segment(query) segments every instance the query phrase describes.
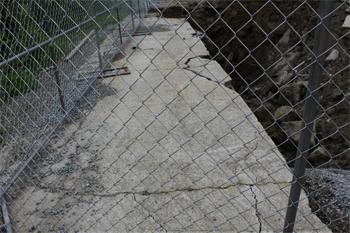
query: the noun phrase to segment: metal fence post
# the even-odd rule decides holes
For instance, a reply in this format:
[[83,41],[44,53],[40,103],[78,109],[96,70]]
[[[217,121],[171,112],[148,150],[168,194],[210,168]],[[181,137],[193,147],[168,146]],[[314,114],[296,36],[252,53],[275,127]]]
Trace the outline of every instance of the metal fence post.
[[99,71],[102,72],[102,60],[100,50],[99,33],[99,27],[96,16],[95,2],[97,1],[93,1],[92,4],[92,11],[93,17],[95,21],[94,23],[95,23],[94,31],[95,31],[96,44],[98,55],[99,67]]
[[121,25],[120,17],[119,13],[119,9],[117,7],[116,11],[117,13],[118,27],[120,38],[120,43],[123,44],[122,36]]
[[139,17],[141,20],[141,11],[140,4],[140,0],[137,0],[138,4],[138,7]]
[[135,26],[134,20],[134,16],[133,5],[132,7],[133,3],[132,5],[133,1],[130,1],[130,13],[132,18],[132,22],[133,30],[134,32]]
[[327,47],[328,37],[328,31],[330,26],[332,15],[331,13],[334,5],[334,0],[320,0],[319,13],[320,18],[318,22],[318,26],[315,33],[315,38],[313,52],[315,57],[310,72],[307,97],[305,104],[303,118],[303,130],[301,131],[296,158],[297,158],[294,168],[293,180],[290,192],[288,207],[285,220],[284,232],[293,232],[302,186],[301,185],[301,180],[304,175],[307,162],[308,152],[313,131],[313,128],[317,103],[319,98],[319,89],[322,77],[323,66],[325,59],[325,52]]
[[[57,67],[57,63],[56,54],[53,43],[53,41],[49,43],[50,57],[53,62],[54,73],[55,77],[55,81],[56,83],[62,110],[66,111],[67,110],[65,105],[64,96],[61,86],[61,84],[59,76],[59,71]],[[42,0],[41,3],[42,7],[45,12],[44,13],[44,22],[48,36],[51,38],[52,37],[51,26],[49,22],[49,19],[47,9],[46,0]]]
[[[1,198],[1,213],[4,221],[4,225],[1,226],[2,230],[4,230],[8,233],[13,233],[10,218],[10,217],[8,209],[6,200],[4,194]],[[1,190],[2,192],[2,189]]]

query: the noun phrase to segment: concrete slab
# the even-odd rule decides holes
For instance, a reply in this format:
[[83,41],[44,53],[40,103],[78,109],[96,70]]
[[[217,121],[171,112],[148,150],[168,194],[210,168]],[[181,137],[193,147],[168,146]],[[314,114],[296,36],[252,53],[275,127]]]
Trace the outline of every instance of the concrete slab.
[[[52,141],[50,146],[42,156],[43,161],[35,172],[40,178],[35,186],[22,190],[20,195],[9,204],[16,231],[21,232],[28,231],[28,227],[44,232],[48,230],[73,232],[77,230],[85,232],[116,231],[121,232],[180,232],[210,231],[245,232],[276,231],[281,229],[292,176],[283,157],[241,97],[235,92],[221,85],[227,75],[217,63],[194,54],[208,55],[203,43],[192,35],[194,30],[180,19],[145,18],[145,23],[152,26],[155,22],[167,30],[142,37],[134,37],[135,41],[128,45],[125,52],[129,56],[115,62],[115,66],[128,65],[131,71],[130,75],[106,79],[101,82],[116,89],[116,94],[100,100],[79,124],[66,125]],[[312,214],[305,201],[300,204],[301,210],[296,228],[302,231],[330,232],[326,226]],[[49,214],[41,216],[42,211]]]

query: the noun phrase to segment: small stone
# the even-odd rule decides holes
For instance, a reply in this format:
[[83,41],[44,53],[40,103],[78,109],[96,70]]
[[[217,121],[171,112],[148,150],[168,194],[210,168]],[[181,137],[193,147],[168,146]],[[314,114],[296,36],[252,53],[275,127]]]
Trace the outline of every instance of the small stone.
[[345,20],[342,26],[342,27],[346,28],[350,28],[350,15],[348,15]]
[[276,45],[278,46],[279,45],[287,45],[289,43],[291,31],[289,28],[284,34],[281,39],[280,39]]
[[289,82],[292,78],[293,76],[292,74],[287,72],[288,71],[284,71],[280,77],[279,78],[277,84],[280,86],[282,86]]
[[302,41],[305,45],[309,36],[308,31],[309,30],[303,30],[302,33],[303,37],[302,35]]
[[286,54],[285,59],[281,59],[272,69],[274,75],[279,76],[281,76],[285,71],[288,72],[292,70],[291,66],[292,67],[294,67],[299,58],[300,54],[299,52],[290,52]]
[[337,89],[334,89],[331,95],[332,99],[335,100],[339,100],[344,96],[341,90]]
[[332,61],[338,59],[339,55],[339,51],[337,49],[333,49],[329,55],[327,56],[326,61]]

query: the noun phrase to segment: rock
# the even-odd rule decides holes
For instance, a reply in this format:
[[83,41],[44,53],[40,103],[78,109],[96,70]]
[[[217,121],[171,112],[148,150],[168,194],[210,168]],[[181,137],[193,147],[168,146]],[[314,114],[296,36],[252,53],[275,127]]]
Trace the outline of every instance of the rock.
[[306,88],[307,84],[302,82],[298,82],[294,83],[291,83],[284,86],[280,89],[281,93],[278,98],[277,102],[284,105],[286,101],[288,104],[292,104],[294,105],[301,101],[305,96],[306,92]]
[[233,64],[232,66],[233,59],[233,55],[235,54],[231,53],[227,56],[227,61],[225,62],[224,69],[225,71],[229,71],[233,69]]
[[344,28],[350,28],[350,15],[348,15],[345,20],[342,26]]
[[306,30],[303,30],[302,33],[303,37],[302,35],[302,41],[305,45],[306,43],[309,35],[308,32],[310,31]]
[[284,71],[288,72],[292,70],[291,66],[293,68],[299,58],[299,52],[290,52],[286,54],[285,59],[281,59],[272,69],[274,75],[279,76],[281,76],[284,72]]
[[320,146],[319,146],[308,156],[308,160],[315,166],[318,166],[323,164],[331,159],[331,157],[327,150]]
[[[282,128],[288,136],[289,137],[297,144],[299,143],[300,133],[302,129],[303,125],[303,122],[301,121],[290,121],[286,122],[282,122],[281,127],[282,125]],[[315,145],[315,139],[314,134],[315,136],[315,131],[316,127],[315,126],[316,125],[315,123],[313,128],[314,133],[311,139],[311,146]]]
[[[274,113],[274,115],[275,119],[279,120],[288,121],[295,121],[300,119],[300,118],[295,111],[291,106],[280,106]],[[281,118],[283,119],[280,119]]]
[[270,109],[274,108],[273,107],[273,105],[271,103],[267,102],[263,104],[265,105],[263,106],[262,106],[255,111],[254,112],[259,121],[259,122],[263,123],[270,124],[274,121],[272,121],[273,118],[271,113],[269,113]]
[[277,42],[276,46],[278,47],[280,45],[288,45],[290,39],[291,29],[288,29],[283,35],[279,41]]
[[329,55],[327,56],[326,61],[331,61],[336,60],[339,56],[339,51],[337,49],[333,49]]
[[293,76],[292,74],[287,72],[288,71],[284,71],[282,75],[279,78],[277,82],[278,85],[281,86],[285,85],[287,83],[291,80]]
[[334,89],[331,95],[332,100],[336,100],[335,101],[342,99],[342,98],[344,95],[342,91],[336,88],[337,89]]

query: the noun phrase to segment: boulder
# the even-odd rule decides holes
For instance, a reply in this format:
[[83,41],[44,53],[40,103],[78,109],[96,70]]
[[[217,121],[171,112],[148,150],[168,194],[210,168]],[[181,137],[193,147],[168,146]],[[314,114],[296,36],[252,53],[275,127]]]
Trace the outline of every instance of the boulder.
[[[286,122],[282,122],[281,127],[282,125],[282,128],[285,132],[292,140],[297,145],[299,142],[300,137],[300,133],[303,127],[303,122],[301,121],[290,121]],[[314,138],[315,132],[315,125],[316,125],[315,123],[313,129],[314,133],[311,139],[311,146],[315,145],[315,136]]]

